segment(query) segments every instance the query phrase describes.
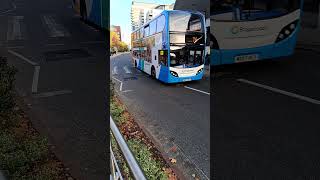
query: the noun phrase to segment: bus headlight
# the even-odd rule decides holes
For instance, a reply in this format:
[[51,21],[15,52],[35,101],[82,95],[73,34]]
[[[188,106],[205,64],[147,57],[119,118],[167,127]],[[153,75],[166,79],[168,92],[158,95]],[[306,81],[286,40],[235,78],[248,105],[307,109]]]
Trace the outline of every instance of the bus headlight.
[[200,74],[203,70],[203,68],[199,69],[197,73],[196,74],[196,75]]
[[175,77],[178,77],[178,74],[176,72],[172,71],[170,71],[170,74]]
[[281,41],[285,39],[291,35],[295,30],[298,24],[298,21],[300,20],[297,20],[293,22],[284,27],[280,32],[277,38],[276,43]]
[[295,24],[291,24],[290,27],[290,29],[294,30],[296,26]]

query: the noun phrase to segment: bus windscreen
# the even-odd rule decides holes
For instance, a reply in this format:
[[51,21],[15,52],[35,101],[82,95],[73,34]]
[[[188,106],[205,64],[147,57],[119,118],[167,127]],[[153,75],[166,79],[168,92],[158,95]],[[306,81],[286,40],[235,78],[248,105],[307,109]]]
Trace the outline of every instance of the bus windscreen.
[[180,11],[173,11],[175,12],[170,12],[169,21],[170,45],[170,67],[181,68],[196,67],[204,64],[203,59],[205,47],[205,29],[202,17],[198,14]]
[[197,14],[180,11],[172,11],[174,12],[170,12],[169,21],[169,31],[176,32],[204,32],[204,29],[201,16]]

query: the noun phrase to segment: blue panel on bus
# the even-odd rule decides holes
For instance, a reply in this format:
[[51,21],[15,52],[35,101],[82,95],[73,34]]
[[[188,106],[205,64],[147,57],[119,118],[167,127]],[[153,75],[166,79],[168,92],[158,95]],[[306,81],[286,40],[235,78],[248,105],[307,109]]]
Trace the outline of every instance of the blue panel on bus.
[[297,39],[297,31],[295,31],[290,37],[284,40],[274,44],[255,48],[245,49],[240,49],[220,50],[216,50],[212,49],[211,52],[211,62],[209,62],[213,65],[230,64],[236,63],[235,62],[235,57],[240,55],[244,55],[257,54],[259,58],[259,60],[270,59],[279,57],[283,57],[292,55],[294,51]]
[[143,72],[144,70],[144,60],[139,59],[138,65],[138,69],[142,70]]
[[160,71],[158,79],[164,82],[167,82],[168,80],[169,71],[168,73],[168,67],[164,66],[161,66],[160,69]]

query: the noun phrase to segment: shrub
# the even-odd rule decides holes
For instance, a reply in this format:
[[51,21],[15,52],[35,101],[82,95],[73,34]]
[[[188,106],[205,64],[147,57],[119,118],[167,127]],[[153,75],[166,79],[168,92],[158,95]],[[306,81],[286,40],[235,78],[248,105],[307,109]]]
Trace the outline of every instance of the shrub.
[[14,93],[13,88],[15,79],[16,69],[13,67],[8,65],[7,62],[6,58],[2,57],[0,57],[0,116],[12,110],[15,105],[14,97]]

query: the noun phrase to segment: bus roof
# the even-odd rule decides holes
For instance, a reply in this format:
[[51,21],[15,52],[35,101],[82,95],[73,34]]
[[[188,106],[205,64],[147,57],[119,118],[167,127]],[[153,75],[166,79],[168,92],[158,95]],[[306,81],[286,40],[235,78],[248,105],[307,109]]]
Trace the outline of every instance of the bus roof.
[[205,15],[204,14],[198,11],[192,11],[188,10],[190,11],[182,10],[163,10],[162,12],[153,18],[149,21],[144,24],[135,30],[131,32],[133,33],[140,30],[141,28],[149,24],[150,22],[159,17],[167,12],[185,12],[197,14],[201,15]]

